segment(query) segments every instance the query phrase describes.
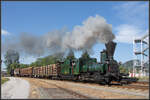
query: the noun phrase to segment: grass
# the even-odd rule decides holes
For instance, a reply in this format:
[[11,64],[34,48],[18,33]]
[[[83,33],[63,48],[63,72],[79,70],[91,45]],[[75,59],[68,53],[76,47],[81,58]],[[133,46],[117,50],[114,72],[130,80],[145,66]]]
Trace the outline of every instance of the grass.
[[143,76],[145,77],[139,77],[139,80],[144,81],[148,81],[149,79],[149,77],[147,76]]
[[1,84],[5,84],[4,83],[9,80],[9,78],[6,78],[2,77],[1,80]]

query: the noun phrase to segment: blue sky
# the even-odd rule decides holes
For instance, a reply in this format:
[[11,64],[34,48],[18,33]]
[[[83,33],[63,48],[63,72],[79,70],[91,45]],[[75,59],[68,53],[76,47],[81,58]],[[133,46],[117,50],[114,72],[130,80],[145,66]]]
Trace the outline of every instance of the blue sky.
[[[112,24],[112,31],[116,37],[115,41],[117,42],[117,45],[114,57],[117,61],[120,61],[125,62],[129,60],[133,59],[133,52],[132,41],[133,37],[140,37],[148,32],[148,20],[149,22],[148,15],[148,1],[140,2],[141,1],[131,2],[127,1],[123,2],[114,1],[104,2],[80,2],[72,2],[74,1],[68,2],[67,1],[61,2],[41,2],[43,1],[37,2],[22,2],[15,1],[11,2],[8,2],[4,1],[0,4],[2,4],[2,14],[1,12],[2,18],[2,44],[5,45],[5,39],[9,38],[10,37],[14,37],[18,35],[22,32],[27,32],[31,34],[40,35],[44,34],[48,32],[66,27],[67,27],[71,32],[75,25],[81,25],[84,20],[91,16],[95,16],[98,15],[104,17],[107,22],[107,23]],[[99,55],[101,50],[106,49],[105,48],[104,44],[99,43],[99,44],[94,45],[93,49],[94,53],[91,57],[95,57],[99,60],[100,56]],[[22,60],[19,60],[23,63],[30,63],[36,59],[35,57],[27,56],[25,57],[21,57]],[[81,54],[81,52],[77,52],[75,57],[79,57]],[[5,67],[4,63],[1,67]],[[2,55],[2,60],[4,59]]]

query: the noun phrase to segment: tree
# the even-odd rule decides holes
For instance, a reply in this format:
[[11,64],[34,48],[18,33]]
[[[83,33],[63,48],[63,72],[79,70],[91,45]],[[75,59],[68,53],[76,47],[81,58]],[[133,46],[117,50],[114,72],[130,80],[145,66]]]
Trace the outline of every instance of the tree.
[[86,51],[82,54],[81,58],[86,59],[90,58],[90,57],[87,51]]
[[11,69],[19,68],[20,66],[20,64],[15,62],[15,63],[10,64]]
[[67,58],[68,59],[74,59],[75,58],[73,50],[70,50],[68,55]]
[[[10,49],[9,49],[4,56],[5,60],[4,62],[7,68],[7,72],[10,73],[11,70],[14,69],[16,64],[20,64],[19,63],[19,53],[14,50]],[[18,66],[19,65],[17,65],[17,66]]]
[[129,70],[128,69],[123,67],[123,66],[120,65],[119,69],[121,73],[129,73]]
[[51,56],[47,56],[43,58],[39,58],[34,62],[33,62],[29,65],[35,67],[42,66],[43,66],[51,64],[55,64],[57,60],[59,57],[58,56],[54,56],[50,55]]
[[25,68],[30,66],[31,65],[25,64],[19,64],[19,68]]

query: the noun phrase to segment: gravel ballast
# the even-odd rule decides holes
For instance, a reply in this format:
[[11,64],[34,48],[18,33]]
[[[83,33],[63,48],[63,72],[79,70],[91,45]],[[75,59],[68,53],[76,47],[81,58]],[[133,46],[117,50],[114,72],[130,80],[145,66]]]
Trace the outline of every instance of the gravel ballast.
[[28,81],[18,78],[10,77],[8,77],[10,80],[2,85],[1,90],[1,98],[4,99],[27,99],[29,95],[30,87],[30,85]]
[[[75,93],[77,93],[84,96],[94,99],[146,99],[150,97],[148,96],[149,92],[148,89],[143,91],[144,90],[137,91],[135,88],[134,90],[130,89],[121,88],[111,87],[95,84],[86,83],[69,81],[63,81],[55,80],[45,79],[27,78],[23,78],[26,80],[30,82],[31,84],[31,88],[33,88],[30,94],[32,99],[36,99],[39,96],[38,100],[39,99],[50,98],[54,99],[58,99],[58,95],[59,95],[59,99],[62,98],[60,99],[68,98],[67,93],[66,95],[61,93],[61,91],[56,91],[58,86],[66,90],[71,91]],[[39,94],[43,94],[41,96],[41,98]],[[70,97],[73,98],[74,98],[74,96]],[[55,89],[54,91],[54,87]],[[56,96],[57,94],[57,98]],[[40,87],[42,88],[39,88]]]

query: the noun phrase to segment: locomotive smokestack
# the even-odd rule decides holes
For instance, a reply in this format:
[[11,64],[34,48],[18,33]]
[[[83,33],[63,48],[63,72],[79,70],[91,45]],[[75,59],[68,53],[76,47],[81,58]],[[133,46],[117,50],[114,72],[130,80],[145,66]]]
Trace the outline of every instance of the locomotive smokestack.
[[109,42],[105,44],[108,56],[108,59],[113,59],[114,51],[115,51],[116,43],[112,41],[109,41]]

